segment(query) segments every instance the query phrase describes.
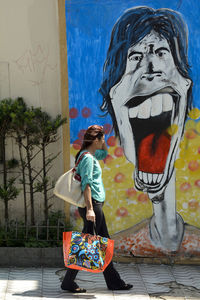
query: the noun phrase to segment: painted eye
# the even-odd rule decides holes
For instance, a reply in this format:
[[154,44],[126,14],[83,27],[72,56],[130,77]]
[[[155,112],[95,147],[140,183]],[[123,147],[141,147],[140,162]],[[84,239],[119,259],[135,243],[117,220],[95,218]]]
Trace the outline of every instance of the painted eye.
[[130,56],[129,59],[130,61],[134,61],[138,62],[142,60],[142,55],[134,54]]
[[161,50],[157,52],[157,56],[162,57],[164,57],[168,52],[164,50]]

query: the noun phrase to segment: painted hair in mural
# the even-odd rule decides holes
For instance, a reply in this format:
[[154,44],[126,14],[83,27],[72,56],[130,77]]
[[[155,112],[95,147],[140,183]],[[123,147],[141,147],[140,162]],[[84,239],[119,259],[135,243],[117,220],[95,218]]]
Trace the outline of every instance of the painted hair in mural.
[[184,125],[188,112],[192,104],[192,81],[190,77],[190,70],[187,57],[187,28],[180,14],[170,9],[154,9],[147,7],[137,7],[128,10],[119,18],[113,28],[103,72],[103,79],[100,91],[103,97],[102,111],[107,112],[111,115],[115,132],[119,138],[127,159],[135,165],[134,178],[135,185],[137,189],[148,193],[149,197],[153,202],[154,214],[150,223],[150,233],[153,243],[171,251],[177,250],[182,240],[184,232],[184,223],[181,217],[175,210],[175,179],[174,162],[177,157],[179,144],[184,130]]

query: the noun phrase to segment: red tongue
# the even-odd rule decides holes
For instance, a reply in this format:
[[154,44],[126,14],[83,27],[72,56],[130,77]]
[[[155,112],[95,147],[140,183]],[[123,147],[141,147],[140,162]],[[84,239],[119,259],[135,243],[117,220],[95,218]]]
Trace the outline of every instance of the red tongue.
[[162,133],[154,142],[155,133],[152,133],[143,139],[140,144],[138,154],[138,159],[139,165],[138,163],[139,170],[148,173],[163,173],[164,171],[165,165],[167,158],[170,146],[171,137],[166,133]]

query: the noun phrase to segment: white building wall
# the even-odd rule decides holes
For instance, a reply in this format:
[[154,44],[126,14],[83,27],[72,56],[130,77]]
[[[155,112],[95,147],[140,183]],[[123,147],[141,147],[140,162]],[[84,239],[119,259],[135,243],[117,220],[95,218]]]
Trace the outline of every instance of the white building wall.
[[[31,106],[40,107],[47,112],[53,117],[61,113],[60,75],[59,39],[58,14],[57,0],[0,0],[0,39],[1,43],[0,52],[0,99],[8,97],[14,98],[19,97],[23,97],[26,103]],[[23,214],[23,201],[19,199],[16,201],[10,201],[10,213],[12,219],[21,218]],[[62,153],[59,158],[54,163],[54,167],[51,174],[56,178],[63,172]],[[62,141],[61,140],[53,146],[49,149],[52,153],[62,149]],[[56,198],[54,209],[56,210],[64,207],[63,201]],[[40,219],[43,203],[38,198],[38,203],[36,211]],[[15,152],[14,145],[9,146],[9,156],[12,157]],[[2,218],[4,212],[2,201],[0,201],[0,217]]]

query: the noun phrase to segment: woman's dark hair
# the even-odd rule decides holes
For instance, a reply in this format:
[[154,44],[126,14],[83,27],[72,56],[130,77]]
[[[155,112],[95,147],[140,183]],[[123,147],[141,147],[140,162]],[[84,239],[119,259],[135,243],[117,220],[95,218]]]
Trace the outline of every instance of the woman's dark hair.
[[104,134],[103,126],[95,125],[91,125],[93,126],[89,126],[84,135],[83,142],[80,151],[76,154],[75,158],[75,162],[76,162],[78,157],[79,157],[80,152],[88,148],[93,142],[97,137],[99,140],[103,137],[105,133]]

